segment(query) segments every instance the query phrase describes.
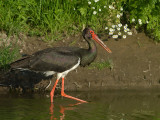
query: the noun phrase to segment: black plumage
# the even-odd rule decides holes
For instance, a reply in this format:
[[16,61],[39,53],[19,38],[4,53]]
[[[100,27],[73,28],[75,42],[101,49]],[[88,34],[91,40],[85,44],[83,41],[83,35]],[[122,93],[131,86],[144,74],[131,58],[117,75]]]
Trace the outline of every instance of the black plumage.
[[57,83],[58,83],[59,79],[62,78],[62,88],[61,95],[69,98],[77,100],[83,102],[87,102],[64,94],[64,77],[72,70],[78,67],[79,65],[84,67],[84,66],[88,65],[92,62],[93,62],[97,55],[97,50],[96,45],[94,41],[95,41],[99,44],[106,50],[110,53],[111,53],[110,49],[102,42],[94,32],[93,30],[89,28],[85,28],[82,34],[85,40],[87,41],[88,45],[88,49],[81,48],[75,47],[60,47],[48,48],[37,52],[31,55],[26,56],[10,64],[11,68],[14,69],[28,69],[34,71],[38,71],[46,73],[46,72],[51,71],[54,73],[57,73],[57,80],[51,92],[51,102],[53,102],[54,91]]
[[80,57],[80,64],[81,66],[85,66],[91,63],[96,57],[97,52],[95,51],[92,52],[91,50],[79,48],[73,47],[57,47],[55,48],[48,48],[38,52],[34,53],[33,55],[27,56],[16,61],[10,64],[12,69],[13,67],[14,69],[18,68],[22,68],[37,71],[50,71],[63,72],[70,68],[71,68],[76,64]]
[[24,57],[10,64],[11,68],[17,69],[15,68],[22,68],[37,71],[43,71],[41,72],[48,71],[63,72],[73,67],[78,61],[80,57],[80,65],[84,67],[85,66],[90,64],[96,57],[97,53],[97,49],[95,44],[93,40],[90,39],[92,39],[92,35],[89,33],[89,29],[85,29],[82,34],[84,38],[85,38],[89,45],[89,48],[87,49],[75,47],[60,47],[48,48],[37,52],[31,55],[27,56]]

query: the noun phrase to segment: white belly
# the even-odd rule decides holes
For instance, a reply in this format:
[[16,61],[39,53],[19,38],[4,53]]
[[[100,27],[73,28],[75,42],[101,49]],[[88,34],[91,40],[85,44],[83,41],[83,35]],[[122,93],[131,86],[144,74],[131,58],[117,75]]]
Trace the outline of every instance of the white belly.
[[56,73],[57,72],[51,71],[47,71],[43,73],[43,75],[44,73],[46,77],[49,76],[50,76]]
[[79,57],[78,63],[71,68],[65,71],[60,73],[53,71],[48,71],[44,72],[44,73],[46,77],[54,74],[57,73],[57,79],[60,79],[61,77],[65,77],[69,72],[75,69],[79,66],[80,62],[80,58]]

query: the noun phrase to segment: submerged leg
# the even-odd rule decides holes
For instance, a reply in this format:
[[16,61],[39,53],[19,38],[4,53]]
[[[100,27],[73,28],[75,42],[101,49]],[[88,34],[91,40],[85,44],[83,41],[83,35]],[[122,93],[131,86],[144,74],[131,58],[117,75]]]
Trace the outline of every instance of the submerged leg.
[[54,92],[57,84],[59,80],[60,79],[57,79],[50,93],[51,103],[53,102]]
[[86,103],[88,102],[83,100],[70,96],[65,94],[64,91],[64,78],[62,76],[62,83],[61,96],[62,96],[72,99],[82,102]]

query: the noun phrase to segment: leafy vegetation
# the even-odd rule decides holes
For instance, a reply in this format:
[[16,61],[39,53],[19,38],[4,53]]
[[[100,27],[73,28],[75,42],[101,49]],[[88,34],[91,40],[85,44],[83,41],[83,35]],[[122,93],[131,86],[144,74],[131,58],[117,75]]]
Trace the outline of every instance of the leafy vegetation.
[[2,47],[1,45],[0,52],[0,69],[6,70],[6,68],[7,70],[9,66],[7,65],[16,58],[17,58],[18,53],[18,49],[17,48],[13,48],[11,44],[7,46],[6,46],[4,43]]
[[[127,19],[132,25],[133,27],[134,25],[136,29],[141,28],[142,30],[146,30],[147,34],[148,34],[153,38],[159,42],[160,40],[160,13],[159,15],[160,7],[160,0],[140,0],[142,1],[134,0],[128,0],[124,5],[124,9],[125,7],[126,14],[129,14],[129,18]],[[133,21],[134,20],[136,21]]]
[[97,30],[104,30],[105,26],[109,27],[114,24],[121,24],[119,23],[125,24],[129,23],[131,27],[135,25],[137,29],[139,28],[146,29],[156,40],[160,40],[159,24],[160,16],[159,12],[160,8],[160,0],[141,0],[143,1],[135,0],[88,0],[36,0],[0,0],[0,30],[6,31],[9,34],[19,33],[21,32],[25,34],[30,35],[46,36],[46,39],[51,40],[55,40],[59,38],[62,34],[68,35],[73,34],[82,30],[85,26],[89,25],[93,28]]
[[100,8],[103,4],[108,5],[108,1],[107,3],[105,2],[99,1],[99,3],[94,3],[94,8],[93,10],[92,8],[88,3],[88,1],[84,0],[71,0],[73,1],[67,0],[16,0],[4,0],[0,1],[0,29],[5,31],[9,34],[13,34],[18,32],[22,32],[29,35],[50,36],[51,36],[50,40],[54,39],[54,40],[58,39],[59,35],[63,33],[67,35],[72,34],[78,31],[82,30],[83,26],[85,26],[88,24],[94,27],[95,28],[100,28],[101,25],[103,25],[105,20],[103,16],[107,16],[108,7],[103,12],[103,9],[100,13],[102,14],[97,14],[95,15],[93,14],[94,9],[97,10],[100,9]]

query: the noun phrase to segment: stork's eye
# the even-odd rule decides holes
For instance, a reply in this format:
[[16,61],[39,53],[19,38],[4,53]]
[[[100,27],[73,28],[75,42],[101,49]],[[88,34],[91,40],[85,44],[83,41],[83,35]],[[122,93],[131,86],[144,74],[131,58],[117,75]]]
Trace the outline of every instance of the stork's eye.
[[92,31],[89,32],[92,34],[94,34],[94,32]]

